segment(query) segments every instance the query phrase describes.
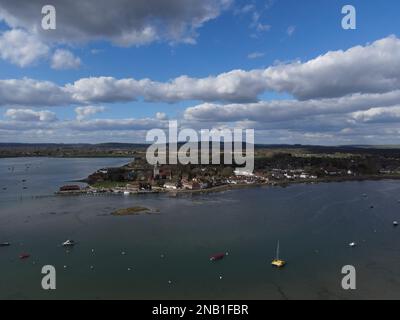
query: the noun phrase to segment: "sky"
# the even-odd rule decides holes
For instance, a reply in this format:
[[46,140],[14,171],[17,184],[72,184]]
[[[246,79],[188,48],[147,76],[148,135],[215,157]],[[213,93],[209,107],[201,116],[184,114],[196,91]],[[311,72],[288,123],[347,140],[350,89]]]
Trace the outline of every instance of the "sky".
[[[256,0],[252,1],[232,0],[87,0],[73,1],[51,0],[0,0],[0,142],[60,143],[143,142],[149,129],[167,128],[169,120],[177,120],[181,128],[205,129],[240,128],[255,129],[255,143],[336,145],[357,144],[400,144],[400,25],[398,21],[400,2],[396,0]],[[356,29],[345,30],[342,26],[342,7],[351,4],[356,10]],[[51,4],[56,10],[56,29],[46,30],[42,26],[42,7]]]

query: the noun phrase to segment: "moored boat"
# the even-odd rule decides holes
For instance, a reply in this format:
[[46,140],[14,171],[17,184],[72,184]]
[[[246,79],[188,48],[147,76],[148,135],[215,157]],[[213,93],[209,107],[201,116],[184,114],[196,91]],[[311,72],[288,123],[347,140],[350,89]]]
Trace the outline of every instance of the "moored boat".
[[217,253],[219,254],[215,254],[210,257],[210,261],[216,261],[221,260],[225,257],[225,253]]
[[279,258],[279,255],[280,245],[279,241],[278,241],[276,253],[276,257],[271,263],[271,265],[276,266],[274,267],[280,268],[284,267],[286,264],[287,263],[283,260]]
[[67,247],[71,247],[75,245],[75,241],[71,240],[67,240],[61,244],[63,245],[61,246]]

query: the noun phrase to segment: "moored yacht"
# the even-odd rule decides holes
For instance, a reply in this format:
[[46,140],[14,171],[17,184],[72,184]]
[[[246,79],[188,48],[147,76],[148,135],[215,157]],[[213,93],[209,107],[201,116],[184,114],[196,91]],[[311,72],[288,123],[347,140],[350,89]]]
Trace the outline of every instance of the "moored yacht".
[[276,255],[275,259],[270,263],[274,266],[278,268],[281,268],[285,266],[286,264],[286,262],[284,260],[280,259],[279,255],[280,245],[279,241],[278,241],[276,253]]

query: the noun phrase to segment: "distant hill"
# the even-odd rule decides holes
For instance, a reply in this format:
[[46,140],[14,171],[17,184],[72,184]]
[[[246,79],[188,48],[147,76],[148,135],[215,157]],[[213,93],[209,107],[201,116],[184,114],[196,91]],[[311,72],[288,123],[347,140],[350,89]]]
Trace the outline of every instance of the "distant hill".
[[[60,157],[129,157],[133,156],[139,152],[144,152],[150,144],[120,143],[111,143],[89,144],[82,143],[78,144],[38,143],[0,143],[0,157],[32,157],[37,156]],[[270,144],[255,144],[255,151],[261,153],[264,151],[291,152],[297,150],[304,153],[323,154],[344,153],[367,154],[378,154],[387,156],[400,155],[400,146],[394,145],[379,146],[357,145],[335,146],[302,145]],[[220,149],[224,150],[224,143],[220,143]],[[178,143],[178,149],[183,143]],[[245,150],[244,144],[242,149]]]
[[51,143],[0,143],[0,148],[79,148],[92,147],[109,149],[110,148],[140,148],[147,147],[149,144],[140,144],[118,143],[105,143],[95,144],[83,143],[73,144]]

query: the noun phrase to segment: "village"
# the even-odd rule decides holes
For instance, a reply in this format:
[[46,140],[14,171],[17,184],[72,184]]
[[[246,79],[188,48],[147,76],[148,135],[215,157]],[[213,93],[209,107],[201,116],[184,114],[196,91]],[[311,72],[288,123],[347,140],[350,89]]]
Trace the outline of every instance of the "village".
[[262,185],[268,183],[268,178],[258,174],[243,171],[240,169],[234,169],[229,167],[221,169],[213,166],[196,168],[182,171],[171,165],[154,166],[153,168],[132,168],[128,165],[121,168],[104,168],[99,170],[87,178],[88,186],[82,188],[77,185],[67,185],[60,188],[58,194],[87,194],[106,193],[123,194],[127,195],[132,194],[151,193],[174,192],[204,192],[221,189],[231,186]]
[[148,164],[144,156],[136,155],[135,160],[126,165],[116,168],[101,168],[82,181],[88,185],[84,187],[75,184],[62,186],[57,194],[93,194],[102,193],[125,194],[157,193],[170,192],[174,193],[183,192],[208,192],[226,190],[233,188],[268,185],[279,185],[284,186],[295,183],[308,183],[355,180],[376,179],[395,179],[400,178],[400,166],[398,158],[355,154],[314,154],[287,152],[279,152],[267,156],[258,150],[255,161],[255,168],[253,172],[249,172],[239,166],[231,165],[199,165],[190,164],[186,165],[178,164],[152,165]]

